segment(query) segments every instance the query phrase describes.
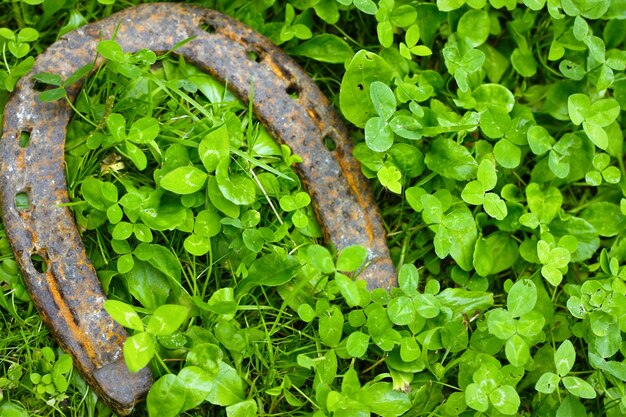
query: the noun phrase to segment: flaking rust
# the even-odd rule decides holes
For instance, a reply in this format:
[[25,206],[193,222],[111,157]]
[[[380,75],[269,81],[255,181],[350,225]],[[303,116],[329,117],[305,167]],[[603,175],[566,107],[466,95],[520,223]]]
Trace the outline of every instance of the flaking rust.
[[[61,346],[70,353],[82,375],[108,406],[119,414],[127,415],[146,394],[152,382],[152,376],[148,368],[132,374],[125,365],[122,350],[127,334],[103,309],[105,297],[94,269],[87,256],[71,212],[67,207],[69,200],[64,172],[64,143],[71,110],[64,100],[44,104],[38,100],[33,75],[43,72],[57,73],[65,78],[95,59],[97,42],[114,37],[127,53],[147,48],[159,53],[167,52],[184,39],[194,38],[175,51],[208,73],[226,83],[239,98],[247,102],[252,94],[255,114],[276,138],[286,144],[303,159],[297,170],[310,195],[326,239],[339,250],[350,245],[362,245],[369,250],[369,264],[359,276],[372,288],[389,288],[396,284],[396,274],[389,256],[384,230],[371,190],[351,154],[352,148],[346,127],[327,99],[296,62],[283,53],[266,38],[237,21],[212,10],[184,4],[154,3],[131,8],[67,34],[38,57],[31,72],[21,79],[5,108],[2,139],[0,143],[0,198],[5,228],[33,301],[43,319]],[[81,87],[79,82],[69,88],[68,94],[73,101]],[[332,151],[325,146],[326,141],[333,141],[337,148]],[[28,201],[27,206],[16,202]]]

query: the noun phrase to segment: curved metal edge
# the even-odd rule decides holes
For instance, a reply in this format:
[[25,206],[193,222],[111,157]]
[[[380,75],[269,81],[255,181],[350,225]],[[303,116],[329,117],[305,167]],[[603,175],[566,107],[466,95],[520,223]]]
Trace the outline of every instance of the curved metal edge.
[[[64,171],[64,141],[71,108],[64,102],[40,103],[32,76],[40,72],[53,72],[66,77],[95,58],[98,40],[111,38],[117,28],[116,40],[127,52],[147,48],[159,53],[167,52],[180,41],[196,36],[176,52],[228,85],[243,100],[247,102],[253,85],[255,113],[274,135],[304,159],[297,168],[307,190],[311,194],[318,218],[327,238],[338,250],[357,243],[368,248],[370,264],[359,277],[366,279],[370,288],[381,287],[388,288],[395,284],[396,278],[384,237],[385,233],[371,192],[358,164],[351,156],[352,148],[345,125],[321,91],[296,63],[261,35],[233,19],[211,10],[177,3],[156,3],[137,6],[71,32],[52,45],[38,57],[32,71],[22,78],[6,106],[0,152],[0,196],[5,227],[31,296],[42,317],[63,348],[71,353],[79,370],[107,405],[120,414],[127,414],[147,392],[151,383],[151,375],[147,368],[135,374],[129,373],[122,358],[122,346],[128,334],[102,309],[105,298],[93,267],[88,259],[70,210],[64,205],[69,202]],[[19,194],[26,195],[31,205],[26,209],[18,209],[15,200]],[[328,151],[323,142],[327,136],[338,145],[334,152]],[[73,100],[81,86],[77,83],[68,90]],[[46,266],[45,272],[32,256],[41,255]],[[20,142],[25,135],[31,136],[28,145],[21,147]],[[260,60],[248,60],[249,51],[255,52]]]

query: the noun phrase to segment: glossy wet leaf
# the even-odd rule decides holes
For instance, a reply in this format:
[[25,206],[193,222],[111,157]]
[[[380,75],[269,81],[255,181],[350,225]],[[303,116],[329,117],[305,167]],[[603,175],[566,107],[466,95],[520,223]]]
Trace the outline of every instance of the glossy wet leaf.
[[307,250],[307,254],[309,258],[311,265],[315,268],[321,272],[326,273],[333,273],[335,270],[333,259],[329,252],[326,248],[319,245],[311,245]]
[[128,367],[131,372],[136,372],[147,366],[154,355],[155,349],[154,343],[152,337],[147,332],[141,332],[129,337],[124,344],[124,358]]
[[146,401],[150,416],[161,417],[174,417],[183,409],[186,399],[186,391],[185,382],[174,374],[166,374],[157,380],[149,391]]
[[219,370],[211,382],[209,392],[206,398],[207,401],[213,404],[223,406],[227,406],[235,404],[245,399],[243,381],[235,369],[222,361],[219,364]]
[[185,366],[176,377],[184,385],[185,391],[185,401],[180,411],[185,411],[198,406],[204,401],[210,390],[210,386],[211,376],[208,372],[201,368],[196,366]]
[[194,166],[182,166],[171,171],[161,178],[160,185],[163,188],[174,193],[183,195],[193,193],[200,190],[205,186],[207,178],[207,174],[201,170]]
[[437,173],[445,177],[460,180],[468,180],[473,178],[477,171],[478,165],[467,149],[452,140],[437,138],[431,144],[430,151],[426,154],[425,161],[428,168]]
[[535,283],[529,279],[522,279],[513,284],[507,296],[507,310],[515,317],[519,317],[533,310],[537,301],[537,291]]
[[319,333],[322,343],[330,347],[334,347],[340,342],[343,332],[344,319],[340,310],[336,307],[330,309],[319,317]]
[[229,155],[230,146],[228,130],[225,125],[222,125],[216,129],[211,131],[204,136],[198,146],[198,153],[205,168],[209,173],[215,171],[220,161]]
[[136,330],[143,331],[144,327],[142,322],[136,311],[129,305],[120,301],[114,300],[108,300],[104,303],[104,307],[112,318],[125,327]]
[[171,334],[179,328],[186,319],[188,314],[188,309],[184,306],[173,304],[166,304],[160,306],[155,310],[150,318],[146,327],[147,332],[155,336],[163,336]]
[[251,179],[246,175],[238,173],[229,173],[229,168],[230,162],[229,158],[223,158],[219,163],[216,169],[216,178],[219,189],[224,197],[229,201],[237,205],[251,205],[256,199],[256,187],[252,179]]
[[361,50],[355,54],[348,66],[341,82],[340,97],[340,109],[344,116],[352,123],[362,128],[368,120],[376,114],[374,106],[371,101],[370,96],[370,86],[374,81],[378,81],[386,83],[391,79],[392,71],[388,64],[379,56],[371,52]]

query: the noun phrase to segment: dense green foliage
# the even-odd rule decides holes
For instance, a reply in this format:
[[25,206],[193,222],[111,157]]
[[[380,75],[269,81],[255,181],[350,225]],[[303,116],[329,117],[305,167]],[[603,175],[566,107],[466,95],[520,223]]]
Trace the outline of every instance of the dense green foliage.
[[[626,100],[626,2],[622,0],[351,0],[197,1],[229,14],[260,31],[300,61],[350,123],[356,156],[373,185],[387,226],[390,250],[399,272],[399,288],[368,292],[356,278],[365,258],[364,248],[352,247],[337,254],[320,245],[320,233],[307,194],[293,170],[300,158],[275,142],[247,108],[216,81],[174,56],[156,57],[150,50],[128,55],[112,40],[102,40],[97,50],[109,62],[87,78],[68,131],[66,157],[71,204],[86,245],[110,300],[106,310],[132,333],[124,353],[131,370],[150,365],[158,379],[137,415],[164,416],[188,415],[356,417],[379,416],[626,416],[626,343],[626,268],[626,172],[623,161]],[[0,236],[0,416],[109,415],[71,367],[69,357],[53,345],[29,301],[6,238]],[[36,55],[62,34],[138,1],[6,0],[0,2],[0,108]],[[67,81],[53,74],[39,74],[39,81],[51,85],[41,100],[64,100]]]

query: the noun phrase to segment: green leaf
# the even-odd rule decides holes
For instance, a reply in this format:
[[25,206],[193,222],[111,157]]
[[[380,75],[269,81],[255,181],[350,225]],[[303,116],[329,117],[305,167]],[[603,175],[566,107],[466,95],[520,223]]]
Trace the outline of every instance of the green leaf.
[[158,307],[153,313],[148,322],[146,329],[147,332],[155,336],[164,336],[169,335],[178,329],[187,318],[189,312],[187,307],[174,304],[166,304]]
[[383,416],[399,416],[408,411],[411,406],[411,402],[407,393],[394,390],[391,383],[383,382],[376,382],[369,386],[365,386],[355,394],[355,399],[365,405],[368,406],[371,412]]
[[195,366],[186,366],[178,374],[177,379],[184,385],[185,391],[185,400],[180,412],[185,411],[196,407],[203,402],[210,391],[211,374],[199,367]]
[[465,401],[469,407],[480,412],[486,412],[489,406],[489,398],[487,394],[481,388],[479,384],[475,383],[470,383],[465,390]]
[[607,127],[617,119],[621,111],[619,103],[615,99],[612,98],[608,99],[602,99],[595,102],[590,106],[589,113],[585,119],[585,121],[595,124],[602,127]]
[[510,338],[506,341],[505,348],[505,354],[508,361],[514,366],[519,367],[523,367],[527,363],[530,358],[530,350],[528,345],[522,337],[516,334]]
[[585,407],[576,397],[571,395],[567,395],[560,405],[556,412],[556,417],[587,417],[587,412]]
[[585,121],[583,124],[583,129],[591,141],[599,148],[603,150],[607,149],[609,142],[608,136],[604,128],[592,122]]
[[519,317],[533,310],[537,301],[537,288],[533,281],[529,279],[521,279],[514,283],[507,296],[507,310],[515,317]]
[[153,340],[151,335],[145,332],[140,332],[128,338],[124,344],[123,350],[124,352],[124,358],[129,370],[132,372],[137,372],[146,366],[150,361],[154,355],[155,351]]
[[597,394],[593,387],[586,381],[580,378],[572,376],[567,376],[562,379],[562,382],[565,387],[571,394],[581,398],[591,399],[596,398]]
[[533,77],[537,72],[537,63],[531,51],[527,49],[515,48],[511,55],[511,62],[513,67],[518,73],[524,77]]
[[52,74],[48,72],[40,72],[40,73],[33,75],[33,80],[38,81],[45,84],[52,85],[59,87],[63,86],[63,80],[59,74]]
[[172,374],[165,374],[154,383],[149,392],[146,401],[149,415],[152,417],[175,417],[180,413],[185,403],[186,397],[186,389],[183,380]]
[[334,347],[338,345],[341,339],[343,332],[344,318],[341,312],[338,308],[333,306],[323,314],[319,316],[319,335],[322,343],[330,347]]
[[316,269],[321,272],[326,274],[330,274],[335,272],[335,268],[334,264],[333,259],[329,251],[325,247],[318,245],[310,245],[307,249],[307,253],[309,260],[310,264]]
[[527,140],[532,152],[536,155],[542,155],[546,153],[551,149],[555,142],[555,141],[545,128],[541,126],[537,125],[533,125],[528,129],[527,134]]
[[518,410],[521,402],[518,394],[514,387],[507,384],[496,389],[489,394],[489,399],[494,408],[505,415],[514,415]]
[[494,147],[494,153],[496,160],[502,167],[511,169],[516,168],[520,165],[522,153],[520,148],[507,139],[503,138],[496,143]]
[[151,117],[144,117],[135,121],[131,126],[127,135],[127,139],[135,143],[141,144],[145,144],[150,142],[154,140],[158,136],[160,129],[159,124],[157,120]]
[[382,185],[389,189],[391,191],[397,194],[401,194],[402,188],[400,181],[402,177],[400,170],[394,166],[384,166],[378,171],[377,176]]
[[81,184],[81,193],[84,199],[93,207],[101,211],[106,211],[107,208],[118,201],[118,189],[111,183],[102,181],[92,177],[86,177]]
[[375,3],[371,0],[353,0],[353,2],[354,6],[364,13],[372,15],[376,14],[376,13],[378,9]]
[[23,27],[17,34],[16,38],[17,42],[32,42],[36,41],[39,37],[39,33],[36,29],[29,27]]
[[185,238],[184,243],[184,247],[187,252],[195,256],[202,256],[208,253],[211,249],[211,243],[208,237],[195,234],[191,234]]
[[512,93],[505,87],[499,84],[485,83],[479,86],[472,91],[472,96],[476,101],[475,107],[478,111],[482,111],[486,109],[493,108],[506,111],[507,113],[511,112],[515,103],[515,99]]
[[483,10],[468,10],[461,18],[458,23],[457,31],[458,35],[466,40],[470,46],[475,47],[483,44],[488,38],[490,31],[490,19],[488,13]]
[[194,224],[194,234],[205,237],[211,237],[216,236],[220,232],[221,226],[220,222],[221,218],[218,213],[214,210],[203,210],[197,213]]
[[237,205],[250,205],[256,201],[256,187],[253,181],[246,175],[235,173],[229,175],[229,170],[230,158],[222,158],[216,169],[216,178],[219,189],[224,197],[231,202]]
[[361,301],[359,290],[356,284],[352,279],[345,275],[336,272],[335,277],[335,281],[344,299],[349,306],[352,307],[359,305]]
[[207,396],[206,400],[213,404],[221,406],[229,406],[243,401],[245,397],[243,381],[234,368],[222,361],[219,361],[219,370],[212,382],[209,394]]
[[402,297],[395,298],[391,300],[387,308],[387,312],[391,321],[395,324],[400,326],[404,325],[408,325],[412,323],[416,320],[416,311],[413,302],[410,298],[405,296],[400,296]]
[[181,195],[191,194],[200,190],[205,186],[207,178],[207,174],[194,166],[181,166],[169,172],[162,177],[160,181],[160,186],[166,190]]
[[143,324],[140,318],[132,306],[117,300],[108,300],[104,302],[104,307],[107,312],[112,318],[123,326],[129,328],[140,331],[144,330]]
[[132,235],[133,229],[133,224],[126,222],[118,222],[113,229],[112,234],[113,239],[119,240],[123,240],[127,239]]
[[437,0],[437,6],[440,11],[446,12],[455,10],[460,8],[465,4],[465,0]]
[[367,259],[367,250],[362,246],[357,245],[353,246],[350,246],[343,249],[339,252],[337,259],[337,264],[336,266],[339,271],[351,272],[355,271],[360,268]]
[[121,63],[126,61],[122,47],[118,43],[113,40],[103,40],[98,43],[97,48],[98,53],[107,59],[111,61]]
[[495,164],[491,160],[487,159],[483,159],[480,164],[477,171],[477,180],[482,184],[484,192],[491,190],[496,186],[497,182],[497,177]]
[[42,102],[50,102],[58,100],[67,96],[66,90],[62,87],[55,88],[46,90],[39,94],[39,100]]
[[393,116],[391,120],[389,121],[389,125],[394,133],[401,137],[408,139],[414,140],[418,140],[422,138],[422,125],[418,120],[411,116],[400,114],[398,114]]
[[467,149],[461,145],[449,139],[437,138],[432,142],[430,151],[426,153],[425,162],[429,169],[445,177],[463,181],[467,181],[473,178],[476,174],[478,165]]
[[147,159],[144,153],[139,147],[128,141],[125,141],[123,146],[124,151],[122,151],[133,163],[140,171],[144,170],[147,166]]
[[300,208],[306,207],[310,204],[311,200],[310,196],[305,192],[301,191],[293,195],[285,195],[280,198],[279,203],[282,209],[288,212],[294,211]]
[[580,217],[584,219],[592,225],[597,231],[600,236],[610,237],[615,236],[623,230],[626,225],[626,217],[623,215],[619,206],[613,203],[600,201],[601,202],[593,202],[581,213]]
[[289,51],[291,54],[310,58],[322,62],[342,64],[349,60],[354,54],[351,47],[341,38],[335,35],[324,33],[313,37],[309,40],[302,43]]
[[374,117],[369,119],[365,125],[365,141],[369,148],[377,152],[383,152],[388,150],[393,144],[394,140],[394,136],[392,128],[385,120],[380,117]]
[[353,357],[362,357],[367,351],[369,344],[370,339],[369,335],[359,331],[355,331],[347,337],[346,348],[346,352]]
[[198,153],[205,168],[209,173],[215,171],[220,161],[229,156],[230,146],[229,135],[226,125],[222,124],[217,129],[213,130],[205,135],[198,146]]
[[591,102],[590,98],[586,94],[576,93],[569,96],[568,101],[568,110],[569,116],[572,122],[576,125],[582,124],[586,117],[589,111],[591,106]]
[[498,220],[503,220],[507,216],[508,212],[506,204],[497,194],[490,192],[485,194],[483,203],[484,205],[485,212],[492,217]]
[[375,81],[370,86],[370,96],[373,105],[376,112],[383,120],[388,121],[396,110],[396,101],[393,92],[386,83]]
[[213,176],[209,176],[207,187],[208,195],[211,202],[213,206],[226,215],[231,218],[238,218],[240,211],[240,207],[224,197],[221,192],[218,185],[216,178]]
[[252,417],[257,416],[258,408],[257,403],[252,399],[239,402],[226,407],[226,413],[227,417]]
[[417,288],[419,284],[419,273],[415,265],[411,264],[404,264],[399,268],[398,275],[398,283],[400,288],[405,294],[409,296],[413,296],[417,294]]
[[549,224],[557,215],[563,202],[563,198],[559,190],[555,187],[550,187],[544,190],[536,183],[530,183],[526,188],[526,195],[528,206],[531,212],[538,216],[539,219],[542,224]]
[[539,392],[546,394],[550,394],[555,391],[558,386],[560,380],[559,376],[551,372],[547,372],[543,374],[538,380],[535,385],[535,389]]
[[286,283],[294,277],[301,267],[300,262],[292,256],[288,256],[275,253],[271,253],[262,256],[253,262],[249,268],[248,277],[240,282],[237,288],[237,293],[244,293],[254,286],[259,285],[274,287],[282,285]]
[[554,355],[554,360],[556,368],[558,374],[562,377],[566,375],[570,372],[574,365],[576,358],[576,353],[574,348],[571,342],[566,338],[561,344],[557,350]]
[[461,194],[461,197],[466,203],[474,205],[481,205],[484,203],[484,199],[485,195],[484,190],[485,186],[479,181],[475,180],[467,183],[464,188]]
[[361,50],[355,54],[347,68],[341,83],[340,94],[340,107],[341,111],[348,121],[362,128],[368,120],[376,115],[373,103],[370,98],[370,86],[373,82],[378,81],[387,84],[391,79],[392,71],[388,63],[379,56],[371,52]]
[[515,334],[516,330],[516,326],[514,318],[512,314],[506,310],[502,309],[491,310],[487,318],[488,332],[502,340],[507,340]]

